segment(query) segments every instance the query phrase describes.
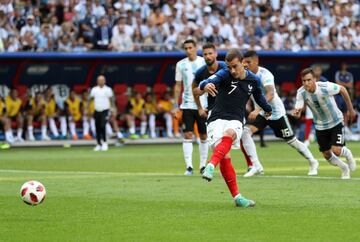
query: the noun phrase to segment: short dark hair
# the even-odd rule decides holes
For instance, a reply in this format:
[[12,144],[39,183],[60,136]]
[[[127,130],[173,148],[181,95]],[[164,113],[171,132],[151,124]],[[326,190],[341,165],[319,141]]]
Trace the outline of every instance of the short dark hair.
[[258,56],[257,52],[253,50],[248,50],[250,51],[246,51],[244,55],[244,58],[253,57],[258,57]]
[[206,49],[212,49],[216,50],[216,46],[212,43],[207,43],[205,44],[204,44],[202,48],[203,50]]
[[234,48],[233,48],[229,50],[226,55],[225,59],[228,63],[229,62],[235,59],[236,58],[238,58],[239,61],[242,61],[243,57],[242,53],[241,53],[240,49]]
[[191,39],[188,39],[184,41],[183,46],[184,48],[185,44],[186,44],[190,43],[194,45],[196,48],[196,44],[195,40]]
[[314,76],[313,69],[312,67],[308,67],[308,68],[303,69],[300,74],[301,75],[301,79],[302,78],[306,75],[310,73]]

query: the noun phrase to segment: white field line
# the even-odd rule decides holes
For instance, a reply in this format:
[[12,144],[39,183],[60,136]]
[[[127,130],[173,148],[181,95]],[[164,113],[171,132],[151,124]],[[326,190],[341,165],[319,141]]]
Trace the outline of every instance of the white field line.
[[[132,172],[102,172],[80,171],[46,171],[24,170],[12,170],[0,169],[0,173],[17,174],[15,173],[22,174],[37,174],[60,175],[74,175],[72,176],[66,176],[70,178],[72,177],[75,178],[74,176],[79,175],[87,177],[96,176],[146,176],[150,177],[163,176],[172,176],[183,177],[184,175],[176,173],[154,173]],[[332,177],[313,176],[279,175],[264,175],[255,177],[259,178],[286,179],[310,179],[331,180],[340,180],[340,178],[336,176]],[[360,178],[356,177],[350,179],[353,180],[360,181]],[[12,178],[0,178],[0,180],[7,180]],[[243,178],[241,175],[236,175],[240,178]],[[251,178],[244,178],[245,179],[253,179]],[[56,178],[62,178],[61,176]],[[199,176],[198,174],[194,176]]]

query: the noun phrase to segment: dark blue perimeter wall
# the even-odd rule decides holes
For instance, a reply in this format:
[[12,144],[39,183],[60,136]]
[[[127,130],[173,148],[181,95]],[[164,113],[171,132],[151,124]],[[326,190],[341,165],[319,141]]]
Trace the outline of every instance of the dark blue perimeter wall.
[[[47,84],[49,85],[62,83],[70,86],[77,85],[93,85],[97,75],[104,74],[107,78],[109,84],[125,83],[131,86],[137,83],[145,83],[151,86],[155,83],[164,83],[170,86],[174,85],[175,68],[176,62],[185,57],[184,53],[178,52],[171,52],[125,53],[103,52],[93,52],[91,53],[6,53],[0,54],[0,85],[14,86],[23,85],[30,86],[34,84]],[[259,52],[261,64],[273,72],[276,83],[280,84],[283,82],[295,82],[298,86],[300,82],[299,74],[302,69],[314,64],[320,64],[323,68],[324,72],[324,76],[330,80],[334,80],[335,73],[339,68],[340,63],[344,61],[348,63],[349,71],[353,73],[355,81],[360,81],[360,51],[311,51],[302,53],[284,52]],[[223,60],[226,52],[219,52],[219,59]]]

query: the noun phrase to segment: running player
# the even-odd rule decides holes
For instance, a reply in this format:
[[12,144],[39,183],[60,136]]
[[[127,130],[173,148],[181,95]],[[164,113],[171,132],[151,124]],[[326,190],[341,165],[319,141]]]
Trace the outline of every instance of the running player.
[[[293,111],[293,115],[298,119],[305,104],[309,106],[313,114],[317,140],[320,150],[323,154],[324,158],[331,164],[340,168],[342,172],[341,179],[350,179],[350,171],[354,171],[356,168],[356,162],[350,150],[345,146],[344,127],[344,120],[342,112],[338,108],[334,98],[335,95],[340,93],[345,100],[349,113],[350,118],[355,118],[356,114],[355,110],[353,108],[349,95],[345,87],[329,82],[316,82],[316,80],[312,68],[306,68],[301,73],[303,87],[298,89],[297,94],[295,108]],[[340,160],[339,156],[345,157],[348,163],[347,164]]]
[[258,157],[255,144],[251,136],[259,130],[263,130],[268,125],[271,127],[275,134],[275,136],[281,138],[287,142],[290,146],[294,148],[309,161],[310,167],[308,175],[317,175],[318,162],[307,147],[295,137],[292,128],[289,123],[283,103],[277,93],[275,88],[274,77],[270,71],[263,67],[259,67],[259,59],[257,53],[254,51],[249,51],[245,53],[243,63],[245,67],[257,75],[258,75],[261,81],[261,87],[266,95],[266,98],[272,108],[272,116],[267,120],[260,108],[257,104],[254,111],[249,114],[247,123],[245,126],[242,138],[243,145],[246,152],[253,164],[253,166],[243,177],[250,177],[254,175],[263,173],[263,168]]
[[209,144],[213,149],[213,153],[203,173],[203,178],[209,181],[213,179],[214,168],[220,163],[220,171],[234,199],[236,206],[251,207],[255,205],[254,201],[245,198],[239,192],[236,180],[236,174],[231,162],[230,152],[231,148],[240,148],[240,141],[242,134],[243,123],[245,116],[247,102],[252,94],[257,103],[262,107],[265,112],[265,117],[271,116],[271,107],[266,101],[261,90],[259,77],[249,71],[244,69],[242,62],[243,57],[239,49],[230,49],[227,53],[225,58],[228,68],[219,71],[200,83],[199,88],[216,98],[214,105],[208,117],[208,126]]
[[[179,108],[182,110],[183,130],[184,135],[183,144],[183,151],[186,168],[185,175],[193,175],[193,165],[192,161],[193,145],[194,124],[196,121],[200,137],[199,149],[200,157],[200,164],[199,166],[201,173],[205,166],[208,153],[208,148],[206,132],[205,118],[200,116],[193,96],[192,85],[196,71],[205,64],[204,57],[197,56],[196,41],[189,39],[183,43],[183,47],[186,53],[187,57],[177,62],[175,79],[176,83],[174,91],[174,113],[178,112],[179,107],[178,103],[183,85],[182,102]],[[206,96],[201,97],[203,101],[202,106],[206,108]]]

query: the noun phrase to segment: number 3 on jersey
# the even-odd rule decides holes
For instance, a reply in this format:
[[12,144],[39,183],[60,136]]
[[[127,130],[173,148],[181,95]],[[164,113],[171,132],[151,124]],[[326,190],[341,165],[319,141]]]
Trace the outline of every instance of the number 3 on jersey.
[[337,134],[337,139],[336,144],[343,144],[344,143],[343,139],[343,135],[341,134]]

